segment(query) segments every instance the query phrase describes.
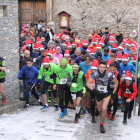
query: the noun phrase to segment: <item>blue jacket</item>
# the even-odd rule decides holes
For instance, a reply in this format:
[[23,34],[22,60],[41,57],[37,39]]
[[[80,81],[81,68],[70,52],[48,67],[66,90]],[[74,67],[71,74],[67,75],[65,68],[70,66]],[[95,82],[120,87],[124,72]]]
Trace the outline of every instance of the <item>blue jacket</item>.
[[121,76],[121,72],[120,63],[118,61],[114,61],[114,62],[116,65],[117,70]]
[[18,79],[24,76],[26,77],[24,77],[26,81],[28,84],[31,83],[36,84],[36,83],[38,79],[38,74],[39,72],[37,68],[33,66],[30,68],[27,67],[27,65],[23,67],[20,71],[18,75]]
[[110,54],[107,55],[109,56],[105,56],[103,52],[102,54],[102,59],[106,61],[108,61],[110,58]]
[[75,60],[77,56],[75,55],[77,54],[73,54],[69,57],[74,60]]
[[21,48],[23,43],[25,40],[26,39],[21,40],[23,39],[19,38],[19,47]]
[[29,55],[33,58],[37,58],[39,56],[39,52],[35,52],[37,53],[33,52]]
[[81,62],[79,66],[79,67],[84,73],[86,76],[87,71],[91,69],[91,63],[90,66],[86,67],[88,66],[85,66],[85,62]]
[[120,66],[121,70],[121,74],[125,74],[124,71],[130,71],[132,73],[130,74],[135,73],[135,68],[133,64],[129,63],[127,63],[127,66],[124,66],[121,62]]
[[48,43],[44,43],[42,44],[45,50],[47,50],[48,49],[47,44]]

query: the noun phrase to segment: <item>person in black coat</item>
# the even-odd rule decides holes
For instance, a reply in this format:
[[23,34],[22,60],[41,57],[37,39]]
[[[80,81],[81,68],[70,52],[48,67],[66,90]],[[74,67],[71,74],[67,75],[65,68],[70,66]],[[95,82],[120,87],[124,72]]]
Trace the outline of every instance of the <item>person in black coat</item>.
[[49,34],[46,30],[44,26],[42,29],[41,37],[45,37],[45,42],[48,43],[50,39],[50,38]]
[[118,43],[118,44],[122,44],[121,43],[123,40],[123,35],[119,33],[121,32],[117,31],[116,38],[116,39]]

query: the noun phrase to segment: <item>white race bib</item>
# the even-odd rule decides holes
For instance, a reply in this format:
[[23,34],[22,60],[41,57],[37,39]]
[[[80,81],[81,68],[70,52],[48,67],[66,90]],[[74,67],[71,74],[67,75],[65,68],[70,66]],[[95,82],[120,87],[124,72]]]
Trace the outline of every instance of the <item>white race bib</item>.
[[97,90],[104,92],[107,92],[107,86],[97,85]]
[[54,80],[49,77],[49,76],[45,77],[49,80]]
[[65,79],[60,79],[60,84],[66,84],[67,82],[67,78],[63,78]]
[[72,99],[75,100],[76,98],[76,94],[72,94],[71,92]]
[[125,92],[128,94],[131,94],[131,92],[127,87]]
[[33,58],[33,62],[35,62],[37,58]]
[[111,85],[113,84],[110,84],[110,88],[114,88],[114,83],[113,85]]

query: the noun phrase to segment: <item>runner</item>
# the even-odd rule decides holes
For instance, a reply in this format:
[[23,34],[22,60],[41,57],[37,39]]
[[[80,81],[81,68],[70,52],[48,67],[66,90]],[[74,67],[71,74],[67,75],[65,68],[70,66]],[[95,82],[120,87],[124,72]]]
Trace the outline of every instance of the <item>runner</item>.
[[26,109],[30,108],[29,107],[29,91],[31,91],[31,92],[38,101],[42,107],[43,104],[41,100],[35,90],[35,86],[37,82],[38,73],[38,69],[37,68],[33,66],[33,60],[30,56],[28,59],[27,57],[27,65],[23,67],[20,71],[18,75],[18,79],[22,79],[22,77],[24,77],[26,82],[27,82],[28,85],[26,89],[25,90],[25,95],[26,105],[23,107]]
[[[118,99],[117,95],[118,89],[117,87],[117,92],[113,92],[114,88],[114,82],[113,84],[112,80],[109,81],[109,85],[108,88],[110,93],[111,91],[111,99],[108,106],[107,114],[107,118],[111,119],[109,120],[114,120],[115,118],[115,114],[117,111]],[[116,64],[115,63],[111,63],[109,67],[109,70],[118,81],[118,84],[119,82],[120,84],[120,79],[121,77],[118,71],[116,71],[117,67],[116,69]],[[111,117],[111,108],[113,104],[113,112]],[[119,88],[119,84],[118,85]]]
[[74,122],[77,123],[79,118],[80,118],[80,104],[83,94],[85,94],[86,91],[85,86],[86,82],[85,84],[85,78],[84,74],[80,69],[79,71],[79,67],[78,65],[74,65],[72,66],[73,70],[73,72],[72,70],[69,74],[68,73],[67,84],[70,88],[71,95],[73,100],[74,105],[76,109],[75,119]]
[[41,108],[41,110],[47,110],[45,109],[49,108],[47,101],[47,97],[45,93],[48,89],[51,84],[54,100],[55,98],[55,111],[59,110],[58,103],[57,94],[57,90],[55,89],[53,89],[53,85],[55,81],[55,78],[54,73],[55,67],[56,65],[52,63],[49,63],[49,61],[47,57],[48,56],[44,57],[41,68],[39,70],[38,80],[37,82],[39,86],[40,84],[40,82],[43,77],[44,74],[44,80],[42,88],[42,95],[44,102],[44,107]]
[[6,98],[4,90],[5,81],[6,73],[5,74],[6,69],[5,65],[5,61],[1,56],[0,59],[0,92],[2,96],[2,101],[1,105],[6,105]]
[[124,80],[120,85],[118,93],[118,98],[121,99],[121,92],[123,92],[123,96],[124,96],[123,100],[125,105],[124,117],[123,124],[126,125],[127,125],[127,116],[128,114],[128,119],[132,118],[131,117],[131,115],[133,108],[134,102],[134,98],[135,98],[138,92],[137,89],[135,82],[132,80],[132,77],[130,71],[126,71],[125,79]]
[[[71,94],[70,93],[70,89],[67,85],[67,81],[68,73],[72,71],[72,67],[68,64],[67,65],[68,60],[65,58],[61,58],[60,64],[55,67],[55,72],[57,76],[56,79],[56,83],[54,83],[53,89],[57,88],[56,87],[56,84],[58,84],[59,101],[59,102],[61,110],[61,113],[59,117],[60,119],[63,118],[64,115],[68,115],[67,109],[67,105],[68,105]],[[64,98],[64,92],[65,94],[65,105],[63,104]]]
[[[113,93],[114,92],[116,92],[118,86],[118,82],[117,79],[113,78],[113,74],[109,72],[106,70],[107,66],[107,65],[106,61],[102,60],[100,61],[99,62],[99,69],[93,72],[90,76],[89,80],[87,82],[87,87],[92,91],[93,91],[96,96],[97,102],[98,111],[101,112],[101,117],[100,128],[99,128],[101,133],[105,133],[104,125],[104,121],[106,117],[107,111],[107,107],[109,103],[111,96],[107,89],[107,87],[110,79],[111,80],[115,83],[115,84]],[[91,82],[95,79],[95,89],[91,86]]]

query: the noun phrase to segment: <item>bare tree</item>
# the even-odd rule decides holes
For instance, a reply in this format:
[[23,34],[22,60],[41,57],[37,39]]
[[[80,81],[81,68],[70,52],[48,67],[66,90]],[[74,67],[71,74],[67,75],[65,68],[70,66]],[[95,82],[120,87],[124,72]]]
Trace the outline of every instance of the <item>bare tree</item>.
[[117,25],[117,30],[119,30],[119,25],[122,20],[128,13],[131,9],[133,4],[133,0],[130,1],[126,0],[111,1],[105,0],[104,2],[103,0],[105,7],[104,5],[104,10],[113,18],[114,18],[115,21]]

